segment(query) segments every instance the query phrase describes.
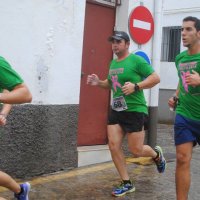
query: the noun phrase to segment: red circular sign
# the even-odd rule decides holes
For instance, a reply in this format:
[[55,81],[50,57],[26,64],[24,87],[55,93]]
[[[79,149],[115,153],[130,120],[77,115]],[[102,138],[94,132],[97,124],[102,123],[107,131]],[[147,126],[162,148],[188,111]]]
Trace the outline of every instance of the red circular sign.
[[143,44],[149,41],[153,34],[154,30],[154,21],[152,16],[150,12],[146,7],[142,6],[138,6],[132,11],[129,17],[129,32],[132,38],[135,42],[139,44]]

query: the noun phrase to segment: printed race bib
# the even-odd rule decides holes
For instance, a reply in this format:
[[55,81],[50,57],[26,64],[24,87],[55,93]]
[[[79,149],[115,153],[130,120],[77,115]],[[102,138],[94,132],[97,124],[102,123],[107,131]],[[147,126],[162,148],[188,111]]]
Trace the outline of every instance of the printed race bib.
[[125,100],[123,96],[119,96],[121,97],[117,97],[113,99],[112,105],[112,109],[116,111],[123,111],[127,109],[128,108]]

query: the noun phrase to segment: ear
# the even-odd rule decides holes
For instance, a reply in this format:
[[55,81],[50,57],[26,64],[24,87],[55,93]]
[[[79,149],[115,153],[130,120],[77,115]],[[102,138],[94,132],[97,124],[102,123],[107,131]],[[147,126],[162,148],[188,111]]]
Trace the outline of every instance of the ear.
[[197,33],[198,38],[200,39],[200,29]]
[[130,41],[126,41],[126,45],[128,49],[130,45]]

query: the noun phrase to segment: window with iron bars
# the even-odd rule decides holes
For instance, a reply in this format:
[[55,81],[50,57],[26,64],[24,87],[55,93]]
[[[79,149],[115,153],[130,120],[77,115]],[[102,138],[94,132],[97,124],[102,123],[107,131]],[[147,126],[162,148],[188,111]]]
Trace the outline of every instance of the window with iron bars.
[[175,57],[180,53],[181,35],[181,26],[173,26],[169,27],[163,27],[162,43],[161,52],[161,61],[169,62],[173,62],[175,61]]

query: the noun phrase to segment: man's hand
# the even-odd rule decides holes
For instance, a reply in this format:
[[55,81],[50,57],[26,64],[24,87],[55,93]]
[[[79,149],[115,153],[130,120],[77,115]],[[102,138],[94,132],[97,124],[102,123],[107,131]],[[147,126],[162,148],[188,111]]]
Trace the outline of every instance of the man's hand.
[[124,86],[122,86],[122,91],[125,95],[129,95],[135,91],[134,88],[134,84],[130,82],[125,82]]
[[87,80],[87,84],[94,86],[98,86],[99,84],[99,77],[95,74],[90,74],[92,75],[88,75]]
[[190,85],[194,87],[200,85],[200,77],[199,73],[195,72],[197,71],[192,70],[192,74],[190,74],[186,75],[186,82],[189,86]]
[[175,110],[178,99],[178,97],[174,96],[172,97],[168,100],[168,104],[171,109],[174,110]]

